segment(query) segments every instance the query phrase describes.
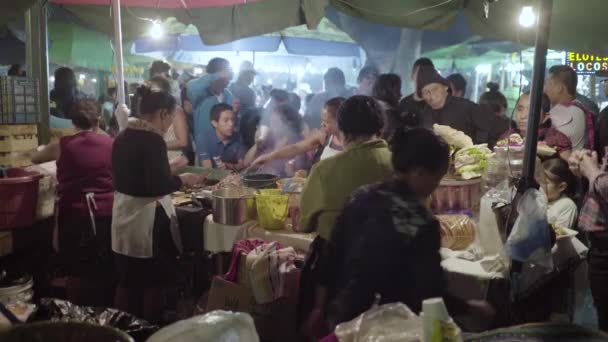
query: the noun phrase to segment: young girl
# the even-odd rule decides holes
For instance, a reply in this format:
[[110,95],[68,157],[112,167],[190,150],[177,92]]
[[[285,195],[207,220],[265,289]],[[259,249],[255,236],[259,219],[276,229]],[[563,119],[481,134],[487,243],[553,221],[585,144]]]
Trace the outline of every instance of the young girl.
[[571,198],[576,194],[577,179],[570,169],[568,163],[562,159],[556,158],[548,160],[543,163],[544,172],[543,189],[547,196],[549,204],[547,214],[549,223],[558,226],[574,230],[577,217],[577,206]]

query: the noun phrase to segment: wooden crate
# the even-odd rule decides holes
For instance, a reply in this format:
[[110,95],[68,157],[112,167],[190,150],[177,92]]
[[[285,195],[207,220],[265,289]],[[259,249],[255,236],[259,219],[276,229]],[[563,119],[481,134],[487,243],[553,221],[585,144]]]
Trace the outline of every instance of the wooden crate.
[[3,165],[13,167],[26,167],[32,165],[31,159],[28,152],[0,152],[0,165]]
[[37,148],[38,144],[37,125],[0,125],[0,152],[18,152],[29,151]]

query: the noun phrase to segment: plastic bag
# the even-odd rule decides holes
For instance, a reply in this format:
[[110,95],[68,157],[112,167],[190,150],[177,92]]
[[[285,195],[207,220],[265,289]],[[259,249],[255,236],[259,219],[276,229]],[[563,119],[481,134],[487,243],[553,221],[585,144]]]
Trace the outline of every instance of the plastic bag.
[[392,303],[374,307],[360,315],[352,321],[340,324],[335,328],[335,334],[341,342],[417,342],[422,340],[423,332],[423,327],[422,320],[417,316],[403,303]]
[[110,326],[125,332],[131,336],[137,341],[143,341],[159,328],[143,320],[139,319],[130,314],[114,309],[108,308],[83,307],[75,305],[68,301],[51,298],[43,298],[36,316],[36,320],[65,321],[74,321],[91,323],[106,326]]
[[246,313],[236,313],[218,310],[199,316],[193,317],[189,319],[177,322],[162,329],[150,337],[146,342],[194,342],[203,341],[226,342],[235,342],[239,341],[258,342],[259,340],[252,317]]
[[552,245],[551,241],[550,228],[547,221],[547,198],[542,192],[536,189],[529,189],[523,195],[517,205],[518,212],[518,216],[511,233],[507,240],[506,247],[507,254],[514,260],[531,263],[549,269],[553,269],[553,261],[551,251]]

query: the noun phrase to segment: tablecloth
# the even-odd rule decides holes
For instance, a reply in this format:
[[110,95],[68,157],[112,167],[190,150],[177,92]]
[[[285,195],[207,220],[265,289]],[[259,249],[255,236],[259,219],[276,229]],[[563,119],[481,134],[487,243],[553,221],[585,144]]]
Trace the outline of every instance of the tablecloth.
[[239,239],[238,237],[241,230],[256,224],[254,221],[248,222],[240,226],[232,226],[219,224],[213,221],[213,215],[208,215],[205,220],[203,227],[203,239],[205,251],[212,253],[227,253],[231,251],[235,241]]
[[299,233],[284,229],[273,231],[266,230],[253,221],[244,224],[240,226],[231,226],[218,224],[213,221],[213,216],[210,215],[205,219],[203,231],[204,246],[206,251],[213,253],[230,252],[235,241],[242,239],[253,238],[258,238],[267,242],[276,241],[285,246],[290,246],[300,251],[307,252],[309,247],[316,235],[314,234]]

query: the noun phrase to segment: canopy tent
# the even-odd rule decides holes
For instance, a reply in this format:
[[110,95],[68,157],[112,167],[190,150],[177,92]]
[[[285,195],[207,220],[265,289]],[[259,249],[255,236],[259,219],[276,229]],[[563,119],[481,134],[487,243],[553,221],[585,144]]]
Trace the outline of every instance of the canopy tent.
[[[226,43],[245,37],[251,37],[279,31],[289,27],[305,24],[309,28],[313,29],[317,26],[323,17],[328,0],[267,0],[261,1],[225,0],[120,0],[123,6],[122,21],[122,29],[124,40],[133,40],[146,34],[150,26],[149,20],[164,19],[174,17],[181,23],[194,25],[197,29],[203,42],[208,45],[214,45]],[[74,16],[87,23],[89,27],[110,35],[114,34],[112,19],[110,15],[110,6],[111,0],[51,0],[51,3],[62,4],[63,8],[71,12]],[[182,5],[186,3],[187,9]]]
[[[347,34],[340,30],[327,19],[323,18],[315,30],[310,30],[303,25],[289,28],[282,31],[261,36],[245,38],[219,45],[207,45],[202,41],[195,28],[191,29],[187,28],[183,29],[184,34],[178,35],[167,35],[161,38],[147,37],[138,38],[134,42],[134,53],[147,53],[159,51],[178,53],[186,53],[191,51],[202,52],[225,51],[240,51],[273,52],[278,50],[280,44],[283,43],[288,53],[312,56],[319,55],[349,57],[360,57],[360,48]],[[175,25],[162,25],[171,27]]]
[[[259,0],[189,0],[185,1],[181,0],[162,0],[157,1],[141,0],[125,0],[123,3],[124,6],[137,7],[166,8],[182,8],[186,6],[193,8],[197,8],[214,7],[235,5],[250,2],[254,2]],[[103,5],[108,4],[110,0],[53,0],[53,2],[60,4],[68,4]]]
[[[387,0],[381,1],[359,0],[331,0],[331,4],[339,10],[351,15],[373,22],[397,26],[409,27],[427,30],[448,30],[460,12],[465,12],[470,29],[481,36],[533,45],[536,31],[532,28],[524,29],[517,23],[522,6],[533,2],[522,0],[501,0],[497,1],[471,0],[454,0],[450,1],[432,0]],[[552,15],[554,25],[550,26],[549,49],[564,50],[603,54],[608,54],[608,43],[603,32],[600,28],[605,26],[605,15],[608,11],[608,0],[585,0],[582,6],[580,1],[564,0],[554,0]],[[485,16],[484,3],[488,4],[488,17]]]

